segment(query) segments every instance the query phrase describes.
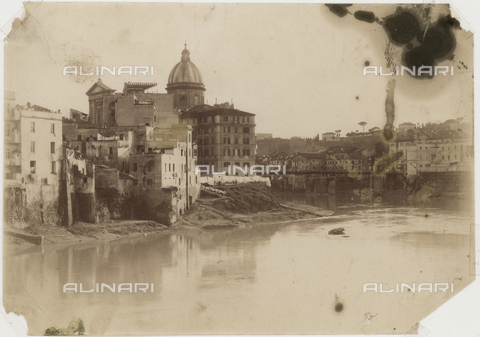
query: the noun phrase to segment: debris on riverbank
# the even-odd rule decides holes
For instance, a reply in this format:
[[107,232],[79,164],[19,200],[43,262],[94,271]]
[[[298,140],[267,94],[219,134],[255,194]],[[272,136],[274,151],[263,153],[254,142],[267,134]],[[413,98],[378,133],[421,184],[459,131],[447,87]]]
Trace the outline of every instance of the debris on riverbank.
[[315,218],[332,215],[332,211],[323,210],[316,207],[285,202],[281,203],[273,191],[267,185],[256,183],[250,183],[234,186],[215,186],[226,194],[209,193],[203,190],[201,197],[171,228],[154,221],[130,220],[109,220],[98,224],[79,222],[69,227],[53,226],[29,226],[22,229],[18,228],[8,228],[5,232],[5,242],[13,244],[34,244],[22,239],[22,235],[30,237],[42,238],[43,244],[49,244],[83,242],[102,239],[108,240],[128,236],[162,232],[176,228],[190,228],[207,229],[232,228],[248,224],[271,223],[294,220]]
[[250,223],[264,223],[293,220],[314,218],[332,215],[334,212],[307,205],[301,205],[285,202],[280,203],[280,201],[272,190],[266,185],[255,183],[232,186],[216,186],[216,188],[226,192],[225,195],[221,196],[204,193],[194,206],[177,222],[179,224],[191,227],[205,228],[205,229],[238,227],[238,226]]

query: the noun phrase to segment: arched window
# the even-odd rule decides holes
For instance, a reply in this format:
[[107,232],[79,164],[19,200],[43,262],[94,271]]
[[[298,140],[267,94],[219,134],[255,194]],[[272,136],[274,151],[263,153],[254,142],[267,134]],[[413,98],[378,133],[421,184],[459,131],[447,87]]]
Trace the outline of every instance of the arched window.
[[187,99],[186,95],[181,95],[179,98],[179,106],[182,107],[186,107],[187,105]]

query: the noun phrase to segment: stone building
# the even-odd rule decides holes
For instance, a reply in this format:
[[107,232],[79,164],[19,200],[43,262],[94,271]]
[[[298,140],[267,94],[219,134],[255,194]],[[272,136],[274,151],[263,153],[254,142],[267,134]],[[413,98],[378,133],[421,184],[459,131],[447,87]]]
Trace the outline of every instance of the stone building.
[[235,109],[232,104],[225,108],[225,105],[220,106],[200,105],[185,111],[181,116],[183,124],[193,125],[193,139],[198,145],[198,164],[214,166],[216,172],[222,171],[231,165],[236,165],[242,167],[249,167],[255,164],[256,145],[255,144],[255,115],[250,113]]
[[198,199],[200,192],[200,177],[194,173],[197,160],[197,150],[192,138],[192,128],[187,125],[176,125],[169,128],[156,128],[154,133],[147,138],[147,144],[152,150],[147,153],[130,155],[130,173],[134,179],[134,194],[147,208],[145,212],[149,218],[153,218],[168,224],[174,223],[177,217],[182,215]]
[[398,132],[399,134],[403,134],[407,133],[408,130],[413,130],[417,127],[416,126],[414,123],[410,122],[404,122],[406,123],[402,123],[399,125]]
[[336,137],[336,133],[332,132],[327,132],[322,134],[322,141],[333,141]]
[[178,115],[173,108],[173,103],[174,95],[162,93],[156,93],[146,92],[146,90],[155,87],[156,83],[130,82],[124,83],[124,89],[122,93],[115,93],[116,89],[111,89],[99,79],[86,93],[89,101],[89,122],[99,128],[103,128],[119,126],[135,126],[139,125],[167,127],[172,124],[177,123],[178,119]]
[[95,207],[96,203],[95,194],[95,165],[91,162],[87,160],[76,150],[64,144],[63,147],[63,161],[61,179],[62,179],[60,193],[60,211],[63,215],[63,224],[68,226],[79,221],[94,223],[96,222],[96,212]]
[[22,214],[34,222],[55,224],[58,220],[58,201],[62,156],[62,115],[47,109],[29,103],[25,106],[15,105],[14,94],[8,94],[5,103],[5,173],[4,180],[5,196],[14,195],[21,196],[18,204],[23,206],[27,214]]
[[271,133],[257,133],[256,135],[256,139],[258,140],[271,139],[273,138],[273,134]]
[[413,176],[420,172],[432,172],[473,171],[473,158],[474,153],[472,140],[468,138],[451,139],[445,138],[443,139],[429,139],[421,141],[409,140],[401,140],[390,143],[390,153],[402,152],[403,156],[399,164],[394,168],[399,172],[407,172],[409,176]]

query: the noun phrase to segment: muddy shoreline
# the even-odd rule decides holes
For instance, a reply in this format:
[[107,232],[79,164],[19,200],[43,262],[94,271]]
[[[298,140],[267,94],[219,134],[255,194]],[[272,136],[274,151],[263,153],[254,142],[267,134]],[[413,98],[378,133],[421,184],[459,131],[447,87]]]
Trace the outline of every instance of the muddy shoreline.
[[161,233],[168,234],[180,229],[195,229],[202,230],[234,228],[250,224],[263,224],[317,218],[325,215],[314,214],[310,211],[295,210],[279,206],[269,211],[246,214],[219,211],[200,202],[193,210],[180,219],[173,225],[169,227],[153,221],[131,220],[113,220],[98,224],[79,222],[69,227],[55,226],[31,226],[23,228],[4,227],[4,239],[5,249],[22,246],[27,247],[39,245],[27,237],[43,237],[43,245],[56,245],[82,243],[103,240],[113,240],[127,237],[142,236]]

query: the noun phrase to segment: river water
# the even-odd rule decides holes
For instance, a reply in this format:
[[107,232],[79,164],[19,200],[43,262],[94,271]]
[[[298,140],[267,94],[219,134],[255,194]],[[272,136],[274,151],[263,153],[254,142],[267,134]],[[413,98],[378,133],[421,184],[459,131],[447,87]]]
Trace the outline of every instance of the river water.
[[[465,208],[465,201],[440,200],[418,208],[400,200],[363,203],[350,197],[315,196],[285,196],[286,201],[311,204],[334,210],[334,217],[270,224],[250,224],[240,228],[203,230],[176,230],[170,233],[66,246],[31,247],[6,251],[4,263],[4,303],[7,310],[23,314],[26,318],[31,333],[42,335],[46,328],[53,326],[65,328],[73,317],[82,319],[88,334],[278,334],[346,334],[405,333],[426,316],[474,280],[470,272],[471,230],[474,218],[470,207]],[[82,283],[83,289],[93,289],[96,283],[154,283],[153,292],[82,293],[62,290],[64,283]],[[454,284],[454,291],[436,293],[412,291],[385,293],[362,290],[365,283],[382,283],[384,290],[392,289],[397,281],[409,284],[448,282]],[[328,235],[329,229],[345,227],[345,237]]]

